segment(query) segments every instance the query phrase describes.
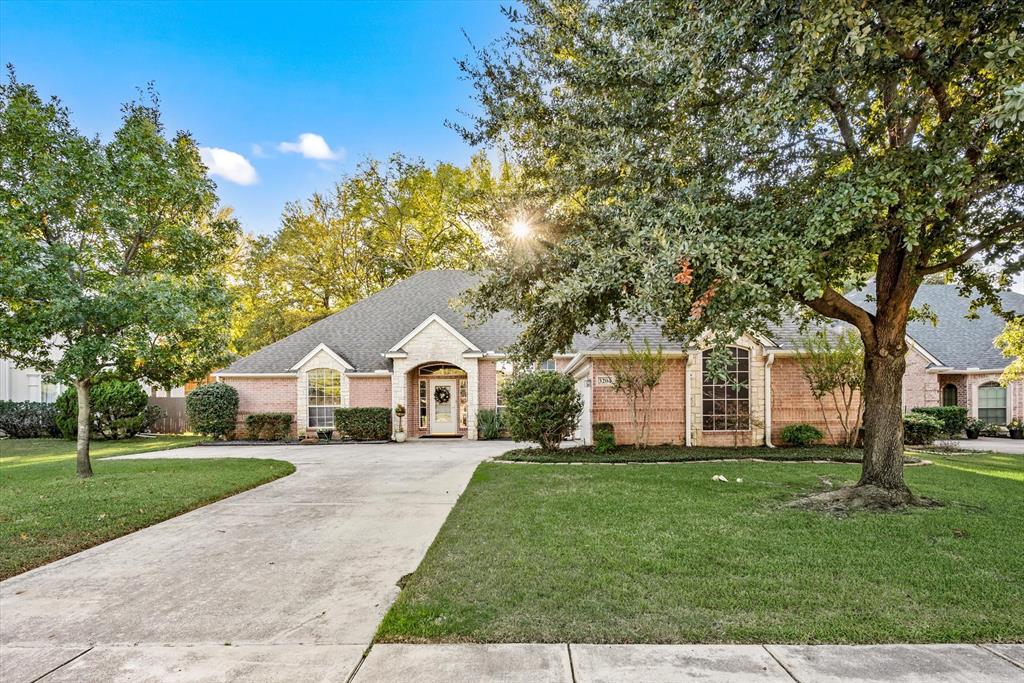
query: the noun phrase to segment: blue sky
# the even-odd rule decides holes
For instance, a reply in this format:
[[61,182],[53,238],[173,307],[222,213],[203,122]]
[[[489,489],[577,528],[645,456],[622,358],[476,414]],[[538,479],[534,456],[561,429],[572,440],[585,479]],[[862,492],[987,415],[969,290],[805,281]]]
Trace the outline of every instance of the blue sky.
[[216,177],[222,202],[234,207],[246,230],[265,233],[276,229],[283,204],[326,188],[366,156],[383,157],[397,150],[429,161],[466,162],[473,150],[443,123],[446,119],[465,120],[458,110],[472,110],[471,84],[461,79],[455,60],[471,50],[463,31],[478,45],[498,38],[508,25],[496,1],[371,3],[35,2],[0,0],[0,60],[14,64],[20,80],[34,84],[44,96],[58,95],[71,110],[74,121],[81,131],[107,137],[119,124],[120,103],[135,97],[138,88],[153,80],[160,94],[167,127],[192,131],[202,147],[227,151],[205,153],[223,175]]

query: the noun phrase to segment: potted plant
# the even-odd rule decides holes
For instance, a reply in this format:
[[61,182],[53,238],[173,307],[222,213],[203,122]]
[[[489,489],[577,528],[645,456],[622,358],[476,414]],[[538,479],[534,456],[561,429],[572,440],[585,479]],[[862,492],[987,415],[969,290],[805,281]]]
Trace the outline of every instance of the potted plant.
[[968,418],[965,423],[965,432],[968,440],[978,439],[985,425],[983,421],[977,418]]
[[318,440],[323,441],[329,442],[331,439],[333,431],[333,428],[323,427],[325,428],[317,428],[316,432]]
[[1024,439],[1024,422],[1019,417],[1009,422],[1007,425],[1009,432],[1010,439]]
[[394,433],[394,440],[399,443],[405,442],[406,438],[406,434],[404,430],[402,418],[406,415],[406,410],[402,404],[398,404],[394,409],[394,413],[397,419],[396,422],[396,427]]

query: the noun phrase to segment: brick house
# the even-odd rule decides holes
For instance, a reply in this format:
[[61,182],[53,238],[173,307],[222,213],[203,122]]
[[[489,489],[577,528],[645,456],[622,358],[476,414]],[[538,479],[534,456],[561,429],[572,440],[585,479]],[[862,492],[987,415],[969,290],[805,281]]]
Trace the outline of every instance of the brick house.
[[[513,344],[520,330],[505,313],[477,325],[468,324],[458,302],[459,295],[474,285],[477,276],[463,271],[446,270],[422,272],[237,361],[213,376],[236,387],[240,397],[239,425],[250,413],[291,412],[298,433],[332,425],[336,407],[405,407],[404,427],[410,436],[461,436],[476,439],[476,419],[479,409],[501,409],[501,385],[513,371],[502,350]],[[811,395],[797,363],[799,330],[795,324],[781,326],[768,337],[745,335],[731,345],[733,379],[746,388],[741,391],[715,383],[703,373],[704,349],[667,340],[656,324],[640,324],[633,331],[634,342],[661,345],[669,366],[655,392],[650,442],[692,445],[776,444],[786,424],[808,422],[826,430],[818,403]],[[913,322],[904,388],[905,408],[946,404],[965,405],[972,415],[1000,424],[1024,415],[1024,389],[1019,382],[1003,389],[996,381],[1006,361],[991,344],[1003,326],[996,316],[982,312],[980,320],[965,320],[968,305],[951,286],[925,285],[917,303],[927,303],[939,316],[939,326]],[[594,422],[613,422],[619,442],[633,441],[626,400],[612,389],[608,359],[626,347],[621,340],[577,335],[570,350],[539,366],[572,375],[585,405],[577,438],[589,443]],[[1005,304],[1024,311],[1024,296],[1008,293]]]

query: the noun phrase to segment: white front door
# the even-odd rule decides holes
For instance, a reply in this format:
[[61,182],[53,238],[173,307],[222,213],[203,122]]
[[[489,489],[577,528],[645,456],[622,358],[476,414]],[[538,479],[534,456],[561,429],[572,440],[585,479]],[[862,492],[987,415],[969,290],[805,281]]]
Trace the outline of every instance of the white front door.
[[432,379],[429,386],[430,428],[430,434],[458,434],[457,411],[457,379]]

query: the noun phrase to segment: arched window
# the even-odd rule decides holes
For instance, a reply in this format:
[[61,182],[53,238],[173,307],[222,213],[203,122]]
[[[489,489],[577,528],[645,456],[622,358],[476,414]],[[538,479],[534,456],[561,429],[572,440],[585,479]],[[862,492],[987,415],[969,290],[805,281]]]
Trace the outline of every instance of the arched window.
[[308,427],[313,428],[326,428],[334,426],[334,410],[341,406],[341,373],[337,370],[326,368],[316,368],[307,372],[308,390]]
[[1006,389],[995,382],[988,382],[978,387],[978,418],[987,423],[997,425],[1005,424],[1007,420],[1006,399]]
[[725,368],[714,368],[712,360],[712,351],[705,351],[702,355],[702,428],[706,431],[746,430],[750,428],[749,383],[749,352],[745,349],[731,346],[728,350],[731,357]]
[[958,406],[958,391],[956,385],[948,382],[942,389],[942,406]]

